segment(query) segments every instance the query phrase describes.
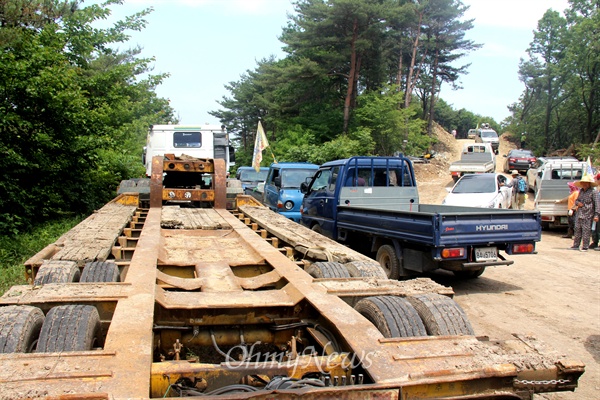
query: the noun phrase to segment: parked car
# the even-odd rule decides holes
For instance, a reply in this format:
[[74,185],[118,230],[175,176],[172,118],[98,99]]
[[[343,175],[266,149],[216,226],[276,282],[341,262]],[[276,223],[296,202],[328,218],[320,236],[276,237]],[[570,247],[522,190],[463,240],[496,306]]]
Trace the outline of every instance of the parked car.
[[464,174],[449,191],[442,203],[444,205],[449,205],[475,207],[509,209],[512,203],[512,188],[504,186],[508,180],[506,176],[496,173],[485,173],[481,174]]
[[513,170],[516,170],[520,172],[524,172],[528,170],[534,166],[536,162],[536,158],[532,151],[528,150],[518,149],[513,149],[508,152],[508,154],[504,155],[505,161],[503,170],[505,173],[509,173]]
[[543,170],[544,170],[546,165],[554,163],[566,163],[579,162],[575,157],[568,156],[566,157],[539,157],[531,168],[527,170],[526,176],[527,176],[528,189],[533,192],[537,194],[537,189],[540,185],[540,181],[542,177]]
[[242,166],[237,169],[236,175],[236,179],[241,180],[242,189],[246,189],[248,187],[252,188],[257,186],[261,182],[265,181],[269,171],[269,167],[260,167],[260,171],[258,173],[253,167],[247,166]]

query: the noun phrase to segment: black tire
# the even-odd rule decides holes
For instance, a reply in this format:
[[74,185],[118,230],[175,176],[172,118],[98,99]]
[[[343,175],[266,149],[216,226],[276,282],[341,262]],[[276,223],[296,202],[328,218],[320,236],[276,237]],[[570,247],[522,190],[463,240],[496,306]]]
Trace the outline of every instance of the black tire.
[[90,262],[86,263],[81,274],[80,282],[120,282],[120,275],[118,266],[114,263],[110,262]]
[[383,269],[389,279],[397,280],[400,276],[400,261],[396,255],[394,247],[390,245],[384,245],[379,248],[377,252],[376,259],[379,263]]
[[306,268],[306,272],[310,274],[313,278],[350,278],[351,276],[347,269],[343,266],[345,265],[335,262],[317,262],[310,265]]
[[13,305],[0,308],[0,353],[30,353],[34,350],[44,319],[44,315],[40,308],[30,306],[18,305]]
[[100,320],[98,312],[95,307],[87,305],[64,305],[54,307],[49,311],[47,315],[41,330],[37,347],[37,352],[89,351],[98,343],[98,336],[100,329]]
[[457,277],[463,279],[473,279],[477,278],[483,274],[485,270],[485,267],[480,267],[482,268],[471,270],[470,270],[453,271],[453,274]]
[[460,306],[451,298],[439,294],[431,293],[407,297],[407,301],[415,308],[422,320],[426,328],[428,334],[433,336],[444,335],[475,335],[466,315]]
[[80,270],[76,263],[71,261],[65,261],[55,262],[57,261],[44,264],[40,267],[35,277],[34,284],[35,286],[54,283],[67,283],[80,281]]
[[406,299],[396,296],[375,296],[362,299],[353,307],[361,314],[376,326],[385,338],[401,337],[427,336],[427,331],[421,319],[415,309]]
[[387,276],[384,270],[377,262],[373,261],[355,261],[344,264],[348,271],[352,277],[360,277],[382,279],[387,279]]

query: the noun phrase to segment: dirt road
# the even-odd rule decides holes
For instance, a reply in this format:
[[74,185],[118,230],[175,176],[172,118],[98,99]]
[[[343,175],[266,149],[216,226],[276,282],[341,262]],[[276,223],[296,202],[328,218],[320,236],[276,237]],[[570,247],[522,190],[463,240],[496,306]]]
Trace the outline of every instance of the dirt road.
[[[543,395],[536,395],[536,399],[580,399],[591,400],[600,399],[600,251],[591,251],[584,253],[566,250],[572,243],[571,239],[561,238],[565,231],[543,231],[541,241],[537,245],[537,254],[509,257],[516,262],[510,266],[488,268],[480,278],[466,281],[457,279],[452,275],[443,271],[430,276],[437,282],[453,288],[456,294],[455,298],[468,315],[477,334],[498,338],[508,338],[512,333],[529,334],[535,337],[565,357],[582,361],[586,364],[586,371],[579,382],[579,388],[573,393],[563,393]],[[416,166],[430,171],[418,171],[421,202],[439,204],[446,194],[445,187],[452,184],[449,173],[441,167]],[[444,138],[447,142],[448,153],[441,155],[449,161],[457,159],[456,149],[461,147],[464,141]],[[510,147],[510,142],[501,140],[500,154],[497,158],[497,172],[502,172],[503,156]],[[525,209],[534,209],[531,192]]]

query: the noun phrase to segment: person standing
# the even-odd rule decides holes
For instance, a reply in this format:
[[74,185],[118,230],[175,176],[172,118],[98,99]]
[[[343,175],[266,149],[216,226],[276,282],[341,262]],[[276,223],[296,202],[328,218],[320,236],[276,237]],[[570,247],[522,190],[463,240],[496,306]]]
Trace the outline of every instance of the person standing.
[[[596,229],[591,232],[591,237],[592,243],[589,248],[591,249],[595,249],[596,251],[600,251],[600,222],[597,222],[595,228]],[[600,173],[598,173],[595,177],[597,187],[599,187],[600,185]],[[599,204],[600,202],[600,190],[596,189],[596,196],[598,200]]]
[[521,176],[517,170],[512,170],[511,173],[512,178],[511,182],[506,185],[506,187],[511,187],[513,191],[515,201],[512,202],[511,207],[512,209],[516,209],[523,210],[525,205],[525,198],[527,190],[527,184]]
[[568,217],[568,230],[566,234],[562,237],[572,239],[574,234],[575,220],[575,214],[574,207],[575,201],[579,194],[579,189],[575,186],[574,182],[567,182],[570,191],[570,195],[560,200],[557,200],[556,203],[567,203]]
[[[594,189],[597,185],[594,179],[591,175],[586,175],[579,181],[575,182],[575,185],[580,188],[579,194],[575,202],[574,209],[576,208],[575,229],[573,245],[568,249],[573,250],[588,251],[592,224],[595,220],[597,226],[600,216],[600,199]],[[581,243],[581,249],[578,248]]]

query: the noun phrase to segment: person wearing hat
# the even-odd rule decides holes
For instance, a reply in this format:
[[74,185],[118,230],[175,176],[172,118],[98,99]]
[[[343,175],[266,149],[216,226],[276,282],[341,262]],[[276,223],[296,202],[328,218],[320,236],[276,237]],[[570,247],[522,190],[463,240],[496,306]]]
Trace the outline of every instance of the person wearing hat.
[[[585,174],[580,181],[575,182],[575,186],[580,188],[579,194],[573,208],[576,212],[574,239],[573,245],[568,249],[573,250],[587,251],[589,247],[589,242],[591,234],[592,223],[595,221],[597,225],[600,218],[600,200],[594,188],[598,185],[590,174]],[[581,249],[578,248],[581,243]]]
[[511,182],[506,185],[506,187],[511,187],[516,195],[516,203],[514,200],[510,208],[516,209],[523,210],[525,203],[525,197],[527,190],[527,185],[524,181],[520,186],[520,180],[524,180],[523,179],[517,170],[512,170],[511,173],[512,178]]

